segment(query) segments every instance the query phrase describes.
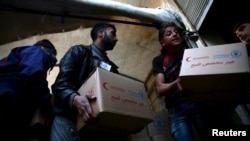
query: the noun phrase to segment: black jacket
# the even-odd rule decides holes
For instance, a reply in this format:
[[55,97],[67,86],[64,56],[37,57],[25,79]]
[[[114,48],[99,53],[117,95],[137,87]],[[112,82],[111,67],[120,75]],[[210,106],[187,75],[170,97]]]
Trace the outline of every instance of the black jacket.
[[60,63],[60,68],[59,73],[54,84],[52,86],[52,92],[54,96],[54,111],[58,114],[68,115],[72,115],[73,119],[76,114],[76,109],[72,107],[72,102],[75,95],[80,95],[76,92],[86,80],[92,72],[96,67],[100,67],[100,62],[104,62],[111,65],[112,66],[110,71],[116,73],[118,73],[118,67],[111,61],[109,59],[105,52],[103,52],[98,48],[94,45],[92,44],[87,46],[81,45],[76,45],[71,47],[61,60]]

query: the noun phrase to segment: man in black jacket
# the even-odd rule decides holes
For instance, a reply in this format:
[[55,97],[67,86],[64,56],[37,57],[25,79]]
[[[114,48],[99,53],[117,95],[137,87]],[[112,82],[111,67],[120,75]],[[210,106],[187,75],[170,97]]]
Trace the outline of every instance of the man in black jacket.
[[82,117],[82,118],[86,123],[94,119],[93,112],[91,107],[89,101],[95,98],[95,97],[87,95],[80,95],[77,91],[96,67],[99,67],[106,70],[111,72],[118,73],[118,67],[111,61],[109,59],[106,53],[107,50],[112,50],[116,44],[117,40],[116,33],[116,29],[114,25],[107,23],[100,23],[93,26],[91,33],[91,37],[94,42],[90,45],[78,45],[72,46],[60,61],[60,70],[55,82],[52,86],[52,91],[54,95],[54,110],[56,115],[53,122],[51,133],[51,141],[80,141],[81,139],[80,135],[76,128],[76,119],[78,112]]

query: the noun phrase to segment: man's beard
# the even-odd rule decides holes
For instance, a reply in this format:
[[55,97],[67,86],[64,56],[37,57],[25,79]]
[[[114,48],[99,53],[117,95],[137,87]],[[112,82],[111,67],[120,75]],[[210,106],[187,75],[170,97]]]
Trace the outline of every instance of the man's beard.
[[104,32],[104,36],[102,42],[105,48],[105,50],[112,50],[113,49],[115,45],[111,40],[106,33],[107,32]]

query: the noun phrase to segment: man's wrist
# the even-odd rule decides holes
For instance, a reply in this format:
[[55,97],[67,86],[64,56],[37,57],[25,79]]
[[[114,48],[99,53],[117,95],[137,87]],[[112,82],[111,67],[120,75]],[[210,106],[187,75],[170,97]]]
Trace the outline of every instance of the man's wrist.
[[69,101],[69,105],[72,109],[73,105],[73,104],[75,96],[79,96],[79,94],[77,93],[73,93],[70,97]]

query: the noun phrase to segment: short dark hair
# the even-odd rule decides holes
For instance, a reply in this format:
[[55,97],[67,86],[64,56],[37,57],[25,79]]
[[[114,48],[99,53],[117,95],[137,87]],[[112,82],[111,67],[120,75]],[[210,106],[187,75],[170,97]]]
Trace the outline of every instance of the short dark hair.
[[36,46],[42,46],[46,48],[51,49],[54,51],[53,54],[54,52],[56,56],[57,52],[53,44],[47,39],[43,39],[38,41],[33,45]]
[[164,35],[165,29],[168,27],[172,26],[176,27],[180,35],[183,36],[183,32],[184,30],[180,28],[173,22],[165,22],[161,24],[158,28],[159,29],[158,36],[158,40],[161,41]]
[[97,38],[97,35],[99,31],[100,30],[104,30],[109,27],[113,28],[116,32],[116,28],[113,24],[107,23],[99,23],[95,25],[94,25],[91,31],[91,37],[94,42]]
[[233,28],[233,33],[235,33],[238,28],[243,24],[246,23],[250,23],[250,18],[246,17],[244,18],[242,18],[236,21]]
[[[173,22],[165,22],[161,24],[158,28],[159,32],[158,33],[158,40],[161,41],[164,35],[164,33],[167,27],[173,26],[176,27],[176,28],[178,31],[181,37],[183,37],[184,33],[184,31],[186,30],[182,29]],[[166,52],[166,48],[164,47],[162,47],[161,52],[163,54],[167,53]],[[185,42],[183,42],[184,47],[185,46]]]

